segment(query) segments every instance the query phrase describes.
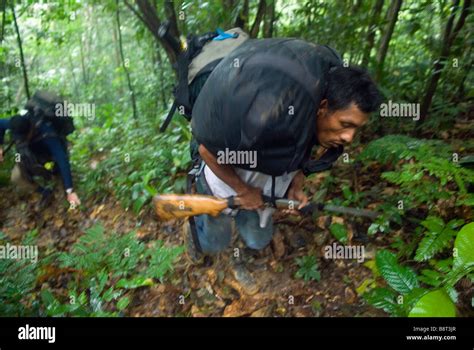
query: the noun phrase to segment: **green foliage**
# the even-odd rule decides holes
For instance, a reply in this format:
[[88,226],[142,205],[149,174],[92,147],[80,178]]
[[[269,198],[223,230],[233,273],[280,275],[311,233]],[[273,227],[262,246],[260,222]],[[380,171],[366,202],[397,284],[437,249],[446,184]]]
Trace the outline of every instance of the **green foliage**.
[[393,291],[389,289],[385,288],[375,288],[363,295],[364,299],[370,304],[377,308],[381,309],[388,313],[392,315],[399,316],[403,316],[403,309],[400,304],[398,304],[396,300],[397,294]]
[[472,195],[466,192],[466,185],[474,176],[474,171],[460,167],[457,163],[452,161],[452,152],[446,144],[437,140],[421,140],[399,135],[390,135],[371,142],[364,151],[360,154],[359,159],[364,162],[376,161],[393,167],[395,171],[387,171],[382,174],[382,178],[401,187],[397,196],[403,198],[405,208],[409,209],[424,203],[433,206],[441,199],[446,200],[456,198],[455,205],[463,205],[472,200]]
[[454,304],[446,293],[442,290],[434,290],[421,297],[410,312],[408,316],[411,317],[455,317],[456,313],[456,308]]
[[346,227],[342,224],[336,223],[334,223],[330,225],[329,229],[332,235],[339,241],[344,244],[347,243],[347,231]]
[[61,267],[71,267],[81,271],[85,277],[93,276],[99,271],[103,270],[109,273],[114,277],[121,277],[128,274],[135,269],[142,258],[145,250],[145,245],[135,238],[135,231],[121,236],[117,235],[111,237],[105,234],[102,226],[98,225],[86,230],[85,234],[71,247],[70,252],[59,254],[58,259]]
[[403,135],[388,135],[370,142],[357,158],[364,163],[375,161],[382,164],[394,164],[400,161],[413,159],[422,160],[435,156],[443,158],[451,157],[452,151],[448,145],[438,140],[430,140],[418,139]]
[[[100,197],[111,193],[119,199],[125,208],[132,208],[137,215],[145,204],[149,202],[152,196],[158,192],[184,192],[185,180],[185,170],[189,167],[190,159],[188,147],[191,136],[188,130],[189,126],[181,121],[178,128],[168,130],[166,134],[158,133],[155,123],[144,121],[140,122],[140,127],[132,120],[125,122],[114,122],[111,115],[110,123],[104,128],[89,128],[82,130],[71,153],[72,162],[80,175],[80,186],[81,192]],[[94,149],[101,150],[91,161],[91,155]],[[100,139],[96,138],[97,133],[102,134]]]
[[474,223],[469,223],[462,228],[458,234],[455,241],[454,246],[456,252],[453,265],[455,269],[465,266],[470,267],[474,265]]
[[314,255],[305,256],[300,258],[296,258],[296,262],[299,268],[294,276],[297,278],[301,278],[307,281],[319,281],[321,277],[320,273],[318,269],[317,259]]
[[415,260],[420,261],[424,261],[429,259],[449,246],[456,234],[455,228],[463,224],[463,220],[452,220],[447,224],[445,225],[442,219],[438,217],[431,216],[420,223],[429,230],[425,234],[425,236],[419,244],[415,257]]
[[[359,159],[367,165],[372,162],[378,162],[389,171],[384,171],[380,177],[390,183],[398,186],[393,194],[384,196],[384,203],[380,205],[378,209],[382,214],[372,224],[368,230],[368,234],[372,235],[378,232],[391,232],[391,223],[402,224],[403,217],[408,210],[425,205],[434,212],[438,211],[439,201],[452,202],[454,206],[472,205],[473,195],[467,192],[466,186],[474,177],[474,171],[459,166],[456,162],[452,161],[452,151],[448,145],[438,140],[422,140],[400,135],[388,135],[370,143],[363,152],[359,155]],[[441,244],[450,238],[447,231],[440,235],[433,235],[430,239],[435,242],[433,248],[428,237],[425,241],[425,249],[436,249]]]
[[412,269],[399,265],[397,261],[396,255],[386,250],[378,251],[376,258],[377,267],[382,276],[391,287],[396,291],[402,294],[409,294],[414,288],[418,287],[418,283],[415,272]]
[[[154,285],[156,279],[163,283],[173,270],[173,264],[183,251],[183,247],[166,248],[160,240],[148,246],[137,240],[134,232],[122,235],[106,234],[102,226],[97,225],[87,230],[83,236],[71,247],[70,251],[45,257],[36,264],[23,260],[0,259],[0,315],[8,316],[121,316],[133,298],[133,289]],[[37,294],[37,281],[45,272],[41,267],[56,262],[63,268],[70,268],[67,290],[57,291],[46,287]],[[27,245],[35,244],[37,232],[33,231],[26,236],[22,244]],[[6,239],[0,232],[0,243]]]
[[86,231],[85,235],[76,242],[68,253],[61,253],[58,258],[62,267],[72,267],[80,277],[80,282],[76,284],[76,279],[71,280],[69,299],[67,303],[62,303],[52,296],[50,292],[43,290],[42,299],[45,304],[45,313],[50,316],[71,315],[80,316],[84,315],[97,316],[116,316],[120,311],[124,310],[130,301],[130,296],[125,296],[126,291],[154,284],[153,279],[165,280],[166,275],[173,270],[173,263],[183,251],[183,247],[167,248],[159,241],[149,247],[136,239],[134,232],[124,235],[106,235],[102,226],[94,226]]
[[[464,225],[457,234],[453,230],[463,224],[461,220],[452,220],[446,224],[438,218],[430,217],[421,223],[428,231],[428,237],[435,233],[440,235],[444,232],[451,237],[456,236],[454,247],[454,258],[448,258],[443,260],[429,259],[430,268],[422,268],[418,276],[413,270],[398,263],[396,255],[386,250],[379,251],[376,256],[377,270],[390,288],[374,288],[363,295],[367,302],[395,316],[432,317],[454,317],[456,313],[457,292],[454,286],[464,275],[473,280],[474,264],[474,223]],[[426,237],[420,243],[416,256],[421,256],[420,261],[427,261],[427,255],[432,255],[438,250],[433,248],[427,249]],[[423,283],[434,289],[430,291],[420,287],[419,282]],[[442,250],[447,246],[441,245]]]
[[[0,316],[14,316],[18,317],[33,316],[35,311],[35,301],[32,292],[34,291],[38,274],[38,265],[30,260],[2,259],[0,261]],[[6,245],[9,241],[7,237],[0,230],[0,245]],[[27,239],[23,240],[22,245],[30,245],[31,237],[34,232],[30,232]]]

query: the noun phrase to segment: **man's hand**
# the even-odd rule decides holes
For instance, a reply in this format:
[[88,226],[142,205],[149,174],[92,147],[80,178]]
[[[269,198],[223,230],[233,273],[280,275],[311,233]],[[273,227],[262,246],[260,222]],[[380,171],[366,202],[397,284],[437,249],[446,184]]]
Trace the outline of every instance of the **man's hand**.
[[69,203],[72,209],[74,209],[80,205],[81,203],[80,199],[79,198],[75,192],[72,192],[67,194],[67,200]]
[[259,209],[264,206],[262,195],[262,189],[249,186],[245,186],[241,191],[237,192],[237,198],[239,199],[240,205],[242,209],[251,210]]
[[0,162],[3,162],[4,159],[3,154],[3,149],[4,148],[0,147]]
[[[288,191],[288,199],[292,200],[296,200],[300,202],[300,204],[297,209],[301,209],[308,204],[309,200],[303,190],[304,182],[304,176],[303,172],[299,171],[294,177],[292,182]],[[299,215],[299,212],[296,210],[290,210],[288,209],[283,211],[290,214]]]

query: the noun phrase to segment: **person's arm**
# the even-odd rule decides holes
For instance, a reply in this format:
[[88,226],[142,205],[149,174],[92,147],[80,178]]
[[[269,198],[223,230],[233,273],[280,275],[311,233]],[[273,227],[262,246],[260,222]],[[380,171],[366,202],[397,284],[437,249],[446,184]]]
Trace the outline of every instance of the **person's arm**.
[[236,173],[233,167],[227,164],[218,164],[217,159],[202,143],[199,147],[199,152],[206,165],[212,170],[215,175],[232,188],[236,192],[240,202],[240,204],[243,209],[252,210],[260,208],[264,205],[261,193],[261,189],[250,186],[243,182],[241,178]]
[[56,137],[49,137],[42,140],[47,147],[53,159],[56,163],[59,168],[60,173],[63,181],[64,188],[67,194],[67,198],[68,202],[72,205],[80,205],[80,201],[77,195],[73,189],[73,185],[70,164],[66,151],[63,146],[60,139]]
[[6,130],[9,129],[10,129],[10,119],[0,119],[0,162],[4,161],[3,160],[3,150],[2,146],[4,142],[4,138]]

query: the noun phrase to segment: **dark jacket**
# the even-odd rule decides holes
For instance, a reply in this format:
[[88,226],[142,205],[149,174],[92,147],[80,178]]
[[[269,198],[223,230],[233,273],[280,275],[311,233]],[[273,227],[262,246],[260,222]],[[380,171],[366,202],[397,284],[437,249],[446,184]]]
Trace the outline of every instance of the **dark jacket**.
[[[31,151],[42,158],[50,158],[56,163],[63,182],[64,188],[68,189],[73,187],[70,165],[65,145],[62,139],[55,135],[54,127],[47,123],[43,123],[39,126],[38,135],[46,135],[46,138],[41,138],[37,141],[30,144]],[[11,129],[10,122],[11,119],[0,119],[0,145],[4,144],[4,137],[6,130]],[[14,140],[18,140],[22,136],[12,131],[12,136]]]

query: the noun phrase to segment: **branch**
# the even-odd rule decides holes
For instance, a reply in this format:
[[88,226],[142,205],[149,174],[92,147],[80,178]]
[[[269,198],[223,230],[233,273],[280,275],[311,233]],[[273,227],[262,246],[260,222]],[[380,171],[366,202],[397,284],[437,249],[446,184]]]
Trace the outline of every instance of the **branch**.
[[124,0],[125,5],[139,18],[139,20],[146,24],[146,22],[145,20],[135,8],[126,0]]
[[1,30],[0,43],[2,43],[4,38],[5,29],[6,15],[6,0],[2,0],[2,25]]

